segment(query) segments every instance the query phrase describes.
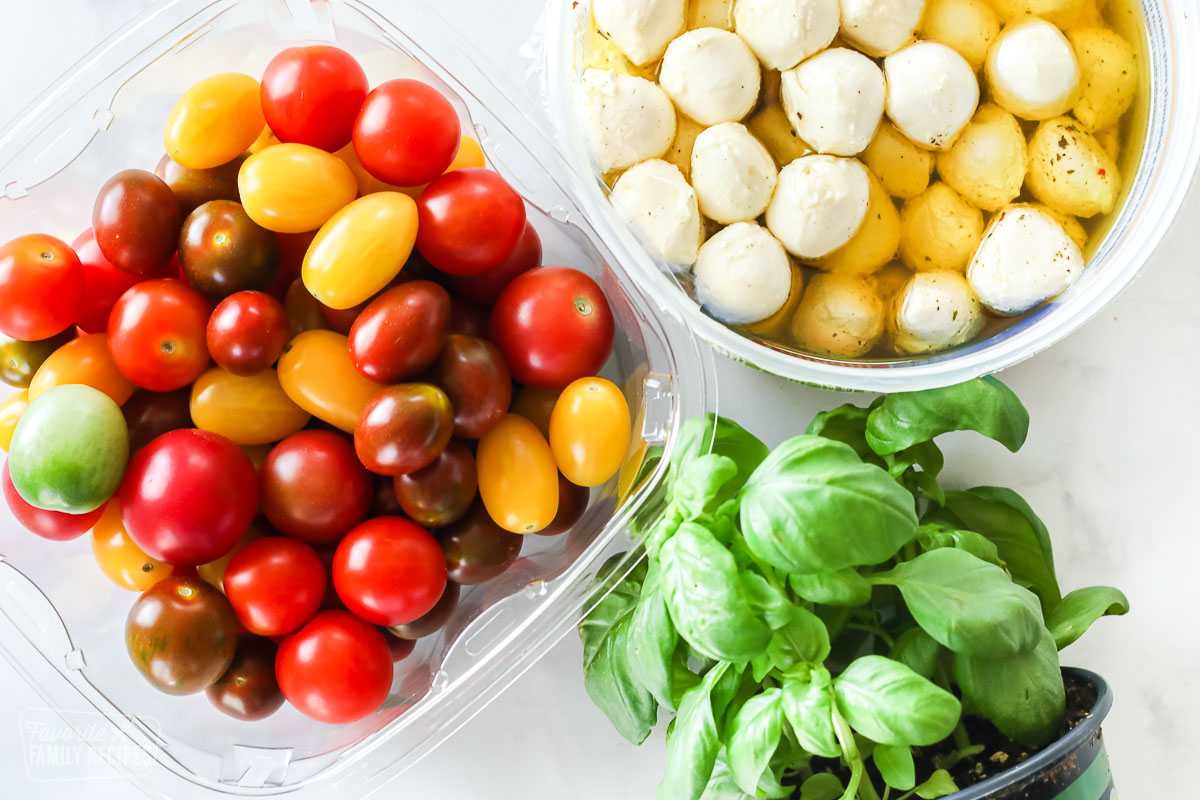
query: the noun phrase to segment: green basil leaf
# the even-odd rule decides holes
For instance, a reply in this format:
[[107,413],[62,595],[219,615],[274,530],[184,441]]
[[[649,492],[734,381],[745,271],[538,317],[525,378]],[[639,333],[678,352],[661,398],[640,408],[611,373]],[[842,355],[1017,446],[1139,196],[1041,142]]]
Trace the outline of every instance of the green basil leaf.
[[705,529],[692,523],[683,523],[661,550],[661,585],[675,629],[698,652],[718,660],[740,662],[747,661],[765,650],[771,635],[770,629],[752,610],[731,553]]
[[1014,453],[1023,445],[1028,432],[1029,418],[1027,411],[1013,392],[996,378],[988,376],[948,387],[912,392],[889,394],[867,419],[866,439],[871,448],[880,455],[895,453],[950,431],[974,430],[1000,443]]
[[740,576],[751,605],[773,630],[788,624],[794,604],[776,587],[760,574],[752,571],[743,571]]
[[866,604],[870,599],[872,591],[872,584],[854,569],[849,567],[838,571],[805,574],[801,573],[794,573],[788,576],[788,581],[793,591],[806,601],[823,605],[840,606],[857,606]]
[[889,653],[888,657],[905,665],[924,678],[932,679],[935,673],[938,659],[942,651],[942,647],[920,627],[913,627],[904,631],[896,640]]
[[839,711],[855,731],[879,744],[927,746],[940,741],[950,735],[961,716],[961,706],[957,698],[902,664],[882,656],[868,655],[855,660],[832,684]]
[[674,476],[686,473],[690,461],[710,453],[730,458],[737,465],[737,477],[725,486],[728,497],[734,494],[758,465],[768,456],[769,448],[737,423],[729,419],[710,413],[689,419],[680,426],[678,448],[673,459]]
[[738,787],[724,758],[718,757],[715,763],[712,775],[699,800],[752,800],[752,796],[746,794]]
[[726,487],[737,478],[738,466],[731,458],[715,454],[707,454],[690,461],[683,470],[675,486],[674,503],[688,520],[698,519],[707,513],[711,513],[727,499]]
[[803,782],[800,788],[800,795],[799,800],[840,800],[844,792],[844,788],[841,779],[829,772],[815,774]]
[[[689,647],[686,642],[680,641],[671,661],[672,675],[672,694],[670,707],[674,709],[678,708],[684,694],[701,682],[702,678],[700,673],[689,668]],[[703,669],[711,668],[711,664],[705,664]]]
[[1015,584],[1003,570],[961,550],[944,548],[927,552],[888,571],[870,576],[873,583],[897,585],[910,612],[919,625],[938,642],[957,653],[986,657],[1004,657],[1029,650],[1037,645],[1043,625],[1040,606],[1036,597],[1029,591]]
[[915,788],[915,794],[924,800],[931,800],[956,793],[959,789],[947,771],[942,768],[934,772],[931,777]]
[[932,474],[923,471],[909,474],[911,485],[905,485],[913,495],[918,497],[923,496],[927,498],[937,505],[942,506],[945,502],[945,491]]
[[770,672],[774,665],[768,652],[764,652],[751,659],[749,663],[752,670],[752,675],[755,682],[761,683]]
[[804,434],[782,443],[753,473],[742,490],[740,522],[748,546],[758,558],[788,573],[820,573],[886,561],[914,536],[917,524],[912,496],[878,467],[863,463],[847,444]]
[[611,635],[615,624],[628,616],[633,611],[641,591],[642,583],[647,573],[647,564],[643,559],[609,590],[608,586],[615,579],[615,573],[628,558],[628,552],[612,556],[598,571],[596,581],[600,588],[593,597],[593,608],[579,624],[579,634],[583,645],[585,669],[593,662],[605,639]]
[[632,614],[628,636],[629,650],[628,657],[632,676],[653,695],[660,705],[673,709],[673,680],[674,676],[673,661],[679,639],[678,634],[671,621],[665,600],[658,584],[657,565],[652,565],[638,602]]
[[690,690],[683,696],[666,748],[666,770],[657,792],[658,800],[697,800],[703,793],[712,775],[716,759],[721,746],[716,721],[721,712],[714,712],[712,695],[715,687],[722,682],[731,667],[728,663],[719,663],[706,673],[700,684]]
[[653,696],[633,678],[626,655],[628,650],[628,616],[624,616],[614,625],[609,635],[603,639],[591,662],[585,669],[585,688],[590,698],[606,715],[620,734],[634,744],[640,744],[646,738],[657,722],[657,705]]
[[918,527],[917,541],[922,550],[927,551],[943,548],[955,548],[963,550],[978,558],[1003,568],[1005,565],[999,554],[997,547],[990,539],[974,531],[951,529],[937,523],[925,523]]
[[869,409],[859,407],[852,404],[845,404],[834,409],[816,414],[804,433],[845,443],[854,449],[862,460],[883,465],[878,455],[869,447],[865,437],[867,419],[869,414]]
[[1047,621],[1047,626],[1054,638],[1057,648],[1061,650],[1076,641],[1100,617],[1108,615],[1123,615],[1129,611],[1129,602],[1122,592],[1112,587],[1099,586],[1075,590],[1067,594],[1051,613]]
[[872,756],[875,765],[886,784],[895,789],[902,791],[907,791],[915,788],[915,766],[910,747],[902,745],[895,745],[877,744],[873,751]]
[[[783,716],[780,689],[770,688],[748,700],[732,720],[727,737],[727,759],[734,778],[740,788],[748,794],[759,795],[760,784],[782,737]],[[775,797],[785,797],[789,793],[787,789],[780,792],[774,790],[781,787],[771,786],[772,791],[765,792],[760,796]],[[768,783],[777,783],[773,778]]]
[[767,652],[773,665],[782,671],[786,671],[800,663],[821,664],[830,654],[830,641],[828,632],[823,622],[812,611],[792,604],[789,608],[789,619],[787,623],[776,630],[767,648]]
[[783,684],[782,703],[784,714],[801,748],[815,755],[831,758],[838,757],[843,753],[837,739],[832,719],[833,711],[833,697],[829,674],[822,669],[814,671],[809,681],[788,678]]
[[1031,651],[1003,659],[975,658],[957,655],[954,662],[954,673],[965,700],[973,711],[989,720],[1009,738],[1032,747],[1039,747],[1053,740],[1060,729],[1065,711],[1065,692],[1054,637],[1044,629],[1039,644]]

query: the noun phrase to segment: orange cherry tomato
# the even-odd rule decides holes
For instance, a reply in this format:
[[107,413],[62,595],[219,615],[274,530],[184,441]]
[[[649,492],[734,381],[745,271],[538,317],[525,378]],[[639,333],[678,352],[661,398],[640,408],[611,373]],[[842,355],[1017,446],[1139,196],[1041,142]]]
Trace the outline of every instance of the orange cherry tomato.
[[50,355],[35,374],[28,388],[30,403],[47,390],[56,386],[70,384],[84,384],[105,393],[119,405],[124,404],[136,388],[118,369],[110,354],[106,333],[85,334],[67,343]]
[[470,135],[462,134],[458,151],[450,165],[444,172],[448,172],[469,167],[485,167],[485,158],[480,144]]
[[508,414],[487,434],[479,441],[476,456],[479,494],[489,515],[501,527],[514,533],[534,533],[548,526],[557,514],[559,498],[558,474],[550,446],[533,423],[515,414]]
[[157,560],[149,556],[136,545],[128,534],[122,521],[119,500],[113,497],[107,504],[103,513],[92,529],[92,549],[98,565],[103,573],[118,586],[131,591],[142,592],[173,573],[172,565]]
[[364,378],[354,366],[349,354],[347,337],[331,331],[309,330],[298,335],[287,345],[277,365],[278,377],[283,390],[294,403],[312,415],[348,433],[353,432],[364,409],[372,397],[385,386]]
[[246,159],[239,172],[238,183],[241,202],[248,216],[260,226],[279,233],[301,233],[319,228],[341,208],[354,200],[357,192],[355,177],[346,164],[335,156],[318,148],[296,143],[284,143],[267,147]]
[[187,168],[202,169],[217,167],[234,159],[254,143],[263,131],[265,120],[261,109],[259,82],[248,75],[237,73],[222,73],[205,79],[192,86],[178,101],[169,115],[164,134],[165,149],[172,160]]
[[590,487],[602,484],[618,472],[629,449],[631,422],[630,412],[620,389],[609,380],[598,377],[576,379],[564,389],[555,406],[550,421],[550,447],[558,468],[567,479],[580,486]]
[[196,566],[197,573],[201,579],[224,593],[223,577],[230,560],[239,552],[250,544],[269,535],[265,530],[257,525],[252,524],[229,553],[214,561]]
[[196,428],[217,433],[240,445],[256,445],[276,442],[302,429],[311,418],[310,414],[291,400],[282,387],[274,369],[268,369],[251,376],[238,376],[219,367],[213,367],[201,375],[192,388],[189,411]]
[[24,388],[10,394],[0,405],[0,450],[8,451],[15,428],[22,414],[29,404],[28,392]]
[[548,441],[550,434],[550,419],[555,405],[561,393],[559,389],[525,386],[517,393],[510,411],[524,417],[533,423]]

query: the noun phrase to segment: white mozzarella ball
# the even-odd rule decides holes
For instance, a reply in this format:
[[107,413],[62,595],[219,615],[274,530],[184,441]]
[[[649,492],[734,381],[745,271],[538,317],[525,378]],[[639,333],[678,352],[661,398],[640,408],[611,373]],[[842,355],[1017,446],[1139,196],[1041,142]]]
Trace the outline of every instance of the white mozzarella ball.
[[639,234],[651,255],[669,264],[689,266],[695,261],[702,236],[702,228],[696,195],[676,166],[659,159],[652,159],[636,165],[622,174],[614,186],[609,199],[619,216]]
[[925,0],[840,0],[842,36],[856,47],[871,56],[880,57],[891,54],[914,40],[925,8]]
[[886,113],[901,132],[918,146],[929,149],[942,149],[949,146],[975,113],[979,98],[979,86],[972,68],[960,54],[945,45],[935,42],[918,42],[887,57],[883,62],[887,83]]
[[817,259],[829,254],[849,241],[862,224],[869,203],[870,181],[866,168],[856,160],[824,155],[810,155],[795,160],[780,170],[778,184],[766,213],[766,225],[791,253],[802,259]]
[[1018,315],[1058,295],[1077,280],[1085,266],[1082,252],[1060,224],[1049,215],[1034,208],[1018,206],[1004,209],[990,225],[967,270],[967,279],[984,306],[1001,315]]
[[696,137],[691,154],[691,177],[701,211],[706,217],[723,224],[755,219],[765,211],[776,186],[778,173],[774,160],[763,144],[740,123],[729,122],[705,129]]
[[982,328],[984,321],[979,302],[967,281],[959,271],[932,270],[915,273],[896,294],[890,321],[893,347],[900,353],[913,354],[940,351],[972,340]]
[[661,57],[670,41],[682,33],[685,28],[686,0],[594,0],[592,10],[597,27],[636,65],[644,65]]
[[1029,120],[1043,120],[1063,114],[1076,102],[1081,71],[1070,41],[1052,24],[1040,19],[1033,19],[1004,30],[991,45],[985,64],[985,74],[996,103],[1015,115]]
[[700,303],[715,317],[729,324],[749,324],[769,317],[781,308],[788,299],[792,281],[792,274],[787,255],[782,245],[764,228],[752,222],[737,222],[722,229],[701,246],[694,269],[696,296]]
[[750,112],[756,103],[760,86],[760,66],[746,43],[734,33],[716,28],[699,28],[684,33],[669,44],[663,57],[659,78],[660,85],[684,114],[702,125],[711,126],[724,122],[740,120]]
[[733,12],[736,33],[744,39],[767,69],[786,70],[827,47],[833,40],[839,30],[840,12],[838,0],[737,0]]
[[581,76],[580,90],[587,134],[593,154],[602,173],[626,168],[646,159],[659,157],[665,153],[674,139],[676,124],[674,107],[665,92],[651,81],[608,70],[588,69]]
[[820,153],[848,156],[855,155],[866,149],[875,134],[884,111],[886,88],[883,74],[872,60],[855,51],[843,48],[833,48],[822,52],[781,74],[781,98],[786,116],[799,137]]

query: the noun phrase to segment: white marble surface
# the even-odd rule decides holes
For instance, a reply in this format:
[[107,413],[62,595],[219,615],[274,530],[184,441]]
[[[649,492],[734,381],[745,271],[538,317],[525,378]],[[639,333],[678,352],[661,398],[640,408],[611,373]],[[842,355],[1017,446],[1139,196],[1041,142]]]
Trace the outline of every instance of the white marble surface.
[[[1065,652],[1064,663],[1090,667],[1109,678],[1117,701],[1105,730],[1121,796],[1134,800],[1194,797],[1194,781],[1185,772],[1200,739],[1193,713],[1200,708],[1200,636],[1194,619],[1200,596],[1200,546],[1194,509],[1200,483],[1194,459],[1200,448],[1200,426],[1195,421],[1200,378],[1195,366],[1200,338],[1200,197],[1194,192],[1178,223],[1134,286],[1073,337],[1003,376],[1029,406],[1033,420],[1028,446],[1018,455],[962,437],[950,442],[947,474],[961,484],[994,483],[1017,487],[1043,516],[1053,533],[1063,589],[1108,582],[1125,590],[1135,608],[1127,618],[1101,621],[1085,639]],[[570,637],[436,752],[374,795],[509,800],[569,797],[585,800],[653,797],[663,759],[661,731],[640,749],[623,742],[586,698],[581,681],[579,644]],[[0,121],[9,119],[81,54],[149,3],[145,0],[56,0],[47,4],[0,0]],[[844,401],[844,397],[791,385],[728,362],[719,363],[722,410],[773,442],[801,430],[813,411]],[[29,780],[18,725],[20,712],[44,705],[4,661],[0,662],[0,795],[10,798],[129,798],[132,790],[118,777],[39,782]],[[480,4],[469,0],[445,0],[445,13],[518,81],[526,65],[515,52],[538,14],[538,2]],[[381,9],[404,0],[377,0]]]

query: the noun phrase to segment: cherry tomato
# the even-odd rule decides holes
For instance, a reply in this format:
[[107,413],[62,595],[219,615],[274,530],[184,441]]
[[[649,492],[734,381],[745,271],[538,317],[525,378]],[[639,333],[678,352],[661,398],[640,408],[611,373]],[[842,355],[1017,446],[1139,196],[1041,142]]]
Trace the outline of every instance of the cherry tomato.
[[234,659],[224,674],[206,690],[206,695],[214,707],[233,718],[244,721],[254,721],[268,718],[282,706],[284,698],[279,688],[275,674],[276,646],[271,640],[248,634],[238,635]]
[[326,44],[287,48],[275,56],[265,69],[261,89],[261,104],[267,124],[282,142],[297,142],[332,152],[350,143],[355,119],[367,95],[368,83],[365,73],[355,59],[343,50]]
[[452,298],[446,325],[446,334],[458,334],[486,338],[489,334],[489,323],[487,314],[475,307],[456,298]]
[[332,575],[338,595],[349,610],[362,619],[373,624],[387,626],[401,625],[419,619],[434,608],[446,588],[446,563],[438,542],[425,530],[411,521],[393,517],[381,517],[364,522],[349,533],[338,546],[333,562]]
[[368,517],[387,516],[402,516],[404,513],[395,492],[393,476],[372,475],[374,492]]
[[108,341],[113,360],[124,375],[141,388],[157,391],[172,391],[193,382],[205,371],[210,360],[206,342],[206,331],[210,308],[208,301],[196,290],[176,279],[157,279],[143,282],[129,289],[115,305],[109,323]]
[[303,714],[320,722],[339,724],[354,722],[375,712],[387,697],[392,683],[393,667],[387,642],[380,630],[343,610],[327,610],[321,612],[300,630],[282,641],[276,659],[276,677],[285,698]]
[[495,171],[478,168],[465,168],[440,176],[422,192],[417,202],[418,217],[417,246],[424,257],[436,268],[451,275],[472,276],[500,267],[514,251],[525,229],[526,215],[524,201]]
[[514,533],[534,533],[548,526],[556,516],[558,504],[558,474],[550,448],[545,439],[532,423],[520,416],[509,414],[480,441],[476,456],[480,497],[492,518],[503,528]]
[[105,393],[119,405],[127,401],[137,387],[119,371],[110,353],[107,336],[101,333],[84,335],[70,341],[57,350],[45,361],[31,380],[28,393],[31,402],[48,390],[60,385],[73,384],[84,384]]
[[280,144],[280,141],[268,125],[264,125],[258,136],[254,141],[247,149],[248,154],[254,154],[274,145]]
[[[122,271],[111,264],[100,251],[92,229],[88,228],[75,239],[72,246],[80,260],[81,274],[79,306],[75,321],[76,325],[85,333],[103,333],[107,331],[108,320],[112,309],[121,295],[145,277]],[[149,277],[169,277],[164,266],[153,274]]]
[[423,187],[408,187],[398,186],[382,181],[375,177],[363,167],[354,150],[353,143],[336,151],[335,155],[347,165],[355,176],[359,197],[382,191],[395,191],[407,194],[415,200]]
[[184,222],[179,241],[179,259],[186,281],[215,302],[237,292],[252,290],[265,290],[271,286],[279,265],[279,245],[276,235],[252,221],[239,203],[227,200],[214,200],[201,205],[191,212]]
[[0,247],[0,331],[7,336],[25,341],[42,340],[58,334],[74,322],[80,305],[81,268],[79,259],[71,247],[57,238],[41,234],[30,234],[15,238]]
[[574,483],[587,487],[598,486],[617,474],[629,449],[631,422],[629,410],[622,392],[612,382],[600,377],[576,379],[564,389],[556,404],[550,420],[550,445],[556,463],[562,474]]
[[445,327],[450,308],[450,297],[442,287],[430,281],[420,280],[405,283],[387,290],[371,301],[354,322],[349,335],[349,349],[354,366],[366,377],[379,383],[392,383],[414,379],[433,363],[445,340]]
[[447,337],[441,352],[429,373],[428,379],[443,389],[449,398],[454,412],[454,434],[462,438],[480,438],[497,425],[507,412],[511,401],[512,391],[511,377],[503,357],[497,348],[485,339],[455,334]]
[[258,481],[249,459],[234,443],[219,435],[204,431],[187,429],[168,432],[148,444],[131,460],[120,490],[122,517],[128,532],[140,548],[156,559],[178,565],[196,565],[216,560],[233,548],[254,517],[258,506]]
[[196,571],[200,578],[224,593],[224,575],[230,561],[242,550],[254,542],[277,533],[268,526],[256,522],[246,529],[235,546],[227,553],[214,561],[196,566]]
[[298,233],[276,233],[280,249],[280,274],[288,275],[288,281],[284,288],[294,279],[300,276],[304,257],[319,229]]
[[255,142],[263,129],[265,121],[260,103],[258,81],[247,75],[233,72],[215,75],[200,81],[186,91],[170,112],[164,132],[164,144],[167,154],[180,165],[194,169],[205,169],[217,167],[233,160]]
[[75,337],[75,331],[70,328],[50,338],[32,342],[4,337],[0,337],[0,380],[16,388],[27,388],[36,372],[50,355]]
[[356,319],[369,303],[366,301],[346,309],[334,309],[317,301],[320,314],[324,319],[327,328],[343,335],[348,335]]
[[383,475],[399,475],[418,470],[430,464],[450,441],[454,427],[453,411],[448,397],[441,389],[425,383],[410,383],[385,388],[378,392],[367,405],[355,430],[355,449],[359,459],[368,469]]
[[288,324],[288,333],[290,337],[296,337],[305,331],[312,330],[328,330],[329,326],[322,311],[322,306],[308,291],[301,279],[297,276],[287,289],[284,300],[284,309]]
[[459,147],[461,130],[458,116],[449,101],[433,87],[416,80],[398,79],[380,84],[368,94],[355,121],[352,138],[355,152],[362,165],[377,179],[399,186],[414,186],[427,183],[443,173],[452,162]]
[[315,615],[324,597],[326,586],[325,567],[317,553],[306,543],[282,536],[264,538],[250,544],[231,559],[224,573],[223,582],[225,592],[239,620],[249,632],[264,636],[281,636],[295,631]]
[[353,446],[345,437],[329,431],[307,430],[289,436],[273,448],[263,466],[260,482],[263,514],[280,532],[311,543],[325,543],[337,541],[364,519],[372,502],[373,488],[370,475],[357,459]]
[[[0,405],[0,449],[6,452],[10,449],[11,442],[17,423],[29,405],[28,392],[24,390],[19,390],[9,395]],[[389,479],[388,483],[389,487],[391,483]]]
[[465,514],[476,494],[477,482],[474,458],[465,444],[452,440],[431,464],[417,471],[395,477],[394,482],[397,499],[405,514],[419,524],[428,527],[441,527],[457,520]]
[[542,249],[541,240],[531,222],[527,220],[523,231],[514,249],[500,265],[478,274],[467,276],[454,275],[449,278],[448,285],[455,295],[482,308],[491,308],[503,289],[519,275],[541,265],[542,257]]
[[503,573],[519,557],[524,537],[499,527],[481,503],[474,503],[465,517],[439,532],[438,538],[445,555],[449,580],[462,585],[476,585],[492,579]]
[[271,146],[249,157],[241,167],[238,180],[240,200],[247,214],[260,226],[279,233],[301,233],[318,229],[340,209],[354,200],[358,188],[353,174],[344,162],[325,151],[305,145],[285,143]]
[[461,135],[458,149],[450,165],[446,168],[445,172],[450,172],[460,169],[474,167],[481,168],[485,166],[485,159],[483,151],[477,140],[468,134],[465,133]]
[[77,538],[89,530],[101,516],[104,510],[103,506],[92,511],[80,514],[71,514],[37,508],[26,502],[17,491],[10,476],[8,463],[2,466],[3,493],[8,506],[15,519],[25,528],[43,538],[53,541],[65,541]]
[[207,169],[191,169],[178,164],[167,155],[162,156],[155,169],[155,174],[171,188],[185,216],[204,203],[215,200],[238,201],[237,177],[245,156],[240,154],[229,162]]
[[271,444],[301,430],[312,419],[309,413],[295,404],[282,389],[275,370],[269,369],[250,376],[238,376],[216,366],[205,372],[193,385],[190,402],[190,412],[196,428],[220,434],[239,445]]
[[453,614],[457,606],[461,590],[459,584],[448,582],[437,604],[428,612],[420,618],[409,623],[390,627],[388,631],[402,641],[407,641],[411,645],[416,640],[432,634],[443,628]]
[[543,436],[549,440],[550,420],[554,407],[561,393],[560,389],[551,389],[528,386],[522,388],[517,393],[510,411],[524,417],[534,423]]
[[583,272],[566,267],[541,267],[520,275],[504,290],[494,306],[490,322],[491,339],[504,354],[515,379],[524,384],[549,388],[565,387],[570,381],[596,374],[607,360],[612,349],[614,334],[614,322],[610,307],[599,286]]
[[288,339],[288,325],[284,307],[270,295],[256,291],[242,291],[230,295],[219,303],[209,319],[206,330],[206,342],[210,355],[219,366],[236,375],[249,376],[266,370],[279,358]]
[[152,558],[139,548],[129,536],[122,521],[119,500],[114,497],[102,510],[92,529],[92,550],[98,565],[103,573],[118,586],[128,590],[142,592],[172,574],[174,568],[170,565]]
[[349,355],[347,338],[331,331],[309,330],[298,335],[286,346],[277,368],[279,379],[284,390],[293,401],[315,417],[348,433],[353,433],[369,401],[384,387],[363,377],[354,367]]
[[154,687],[168,694],[183,695],[200,692],[214,683],[226,672],[235,655],[237,620],[225,596],[197,577],[174,575],[155,583],[134,602],[126,621],[126,646],[133,663]]
[[555,536],[567,531],[576,524],[588,507],[590,496],[589,488],[572,483],[560,474],[558,478],[559,487],[559,497],[558,510],[553,521],[545,528],[536,532],[539,536]]
[[136,391],[121,408],[129,430],[130,452],[135,453],[155,438],[169,431],[194,427],[190,412],[191,389],[186,387],[169,392]]
[[183,219],[182,211],[170,187],[157,176],[144,170],[130,169],[118,173],[108,180],[101,189],[93,206],[92,227],[98,247],[105,258],[118,269],[136,275],[148,275],[160,269],[175,250]]
[[384,629],[382,631],[388,644],[389,650],[393,663],[399,662],[411,655],[415,648],[416,642],[412,639],[407,639],[401,638],[390,632],[390,630]]

